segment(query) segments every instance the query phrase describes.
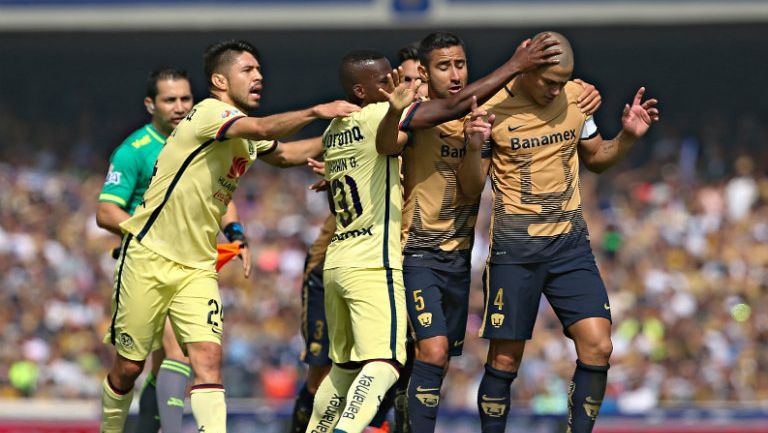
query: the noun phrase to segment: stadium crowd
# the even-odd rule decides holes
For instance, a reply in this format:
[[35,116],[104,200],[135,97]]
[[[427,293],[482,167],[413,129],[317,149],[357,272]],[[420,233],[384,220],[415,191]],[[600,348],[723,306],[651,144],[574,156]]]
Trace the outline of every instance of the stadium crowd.
[[[768,399],[768,377],[757,373],[768,369],[768,304],[759,301],[768,283],[768,179],[765,174],[765,128],[746,117],[738,121],[736,134],[729,134],[724,122],[702,122],[696,134],[684,134],[663,123],[649,138],[637,144],[629,159],[600,178],[582,171],[582,195],[592,243],[611,298],[614,350],[603,412],[637,413],[661,405],[714,401],[743,402]],[[107,169],[108,149],[90,143],[86,118],[77,132],[51,129],[36,131],[8,111],[0,119],[0,252],[0,397],[98,398],[110,351],[101,341],[108,323],[114,261],[108,253],[119,241],[95,224],[96,200]],[[222,270],[220,279],[226,326],[224,373],[228,397],[260,397],[276,400],[292,398],[303,377],[299,354],[303,346],[299,331],[301,310],[300,289],[305,253],[328,211],[325,197],[306,189],[315,178],[306,167],[281,172],[259,163],[242,181],[236,199],[253,250],[255,275],[244,281],[240,267],[230,264]],[[514,399],[529,403],[536,413],[563,413],[566,409],[566,393],[575,355],[550,307],[543,301],[534,337],[526,348],[526,360],[512,389]],[[445,408],[473,410],[487,345],[476,337],[484,303],[480,275],[488,248],[488,193],[486,189],[473,257],[475,271],[464,356],[453,359],[446,383]],[[76,143],[67,153],[62,143]]]

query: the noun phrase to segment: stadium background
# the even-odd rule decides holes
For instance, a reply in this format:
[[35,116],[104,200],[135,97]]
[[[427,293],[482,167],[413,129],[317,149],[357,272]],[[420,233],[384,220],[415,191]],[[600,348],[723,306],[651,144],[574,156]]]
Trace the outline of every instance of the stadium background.
[[[273,113],[342,97],[335,73],[342,54],[354,48],[376,48],[395,60],[396,49],[437,29],[453,30],[466,40],[471,79],[484,75],[509,56],[521,39],[550,28],[568,35],[576,51],[576,75],[599,86],[604,104],[596,116],[604,136],[617,132],[621,107],[641,84],[661,100],[662,120],[633,150],[625,162],[599,177],[584,172],[581,184],[593,245],[612,299],[615,345],[606,398],[596,432],[768,432],[768,305],[763,300],[768,283],[768,93],[764,88],[768,54],[768,7],[764,2],[656,1],[642,3],[599,1],[341,0],[237,1],[0,0],[0,432],[96,432],[99,388],[110,353],[99,341],[107,322],[113,263],[107,252],[118,241],[94,225],[95,202],[112,148],[147,119],[142,103],[146,73],[160,64],[184,67],[190,74],[197,101],[206,96],[200,53],[210,42],[232,37],[248,39],[260,49],[266,82],[261,113]],[[253,246],[256,276],[245,282],[234,264],[223,270],[221,284],[226,311],[225,383],[230,401],[231,431],[280,432],[304,373],[299,361],[300,274],[305,252],[327,211],[325,199],[305,189],[314,178],[306,168],[279,171],[258,163],[243,180],[235,197]],[[546,302],[512,394],[517,402],[507,431],[558,432],[574,356]],[[475,275],[465,355],[453,361],[447,378],[439,428],[444,433],[477,431],[475,395],[486,347],[476,336],[483,295]],[[475,270],[480,270],[487,250],[487,198],[474,251]],[[320,134],[324,125],[318,121],[302,135]]]

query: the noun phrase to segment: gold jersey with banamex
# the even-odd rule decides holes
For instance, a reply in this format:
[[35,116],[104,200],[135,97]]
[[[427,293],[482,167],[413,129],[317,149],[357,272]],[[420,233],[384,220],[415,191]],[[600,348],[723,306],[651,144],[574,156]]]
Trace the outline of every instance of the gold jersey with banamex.
[[366,105],[363,109],[347,117],[333,119],[322,136],[325,161],[325,177],[329,184],[329,198],[332,211],[336,217],[336,227],[325,257],[324,270],[342,267],[375,269],[379,268],[402,269],[402,261],[400,236],[402,212],[402,190],[399,177],[399,166],[397,157],[381,155],[376,151],[376,134],[379,123],[389,109],[389,102]]
[[[479,206],[479,196],[469,197],[463,193],[457,179],[458,166],[466,154],[463,126],[463,119],[450,121],[428,129],[408,130],[409,113],[418,109],[418,103],[407,111],[399,128],[409,133],[409,140],[403,153],[404,202],[402,240],[404,248],[403,255],[404,266],[420,266],[453,271],[462,270],[470,266],[470,258]],[[490,154],[490,149],[485,149],[484,153]]]
[[577,98],[584,89],[578,83],[568,82],[559,96],[547,106],[541,106],[522,95],[514,92],[513,80],[485,105],[497,116],[492,131],[492,162],[490,172],[493,192],[491,234],[490,262],[499,264],[540,262],[589,251],[589,236],[582,210],[579,179],[578,143],[582,139],[588,139],[597,136],[597,128],[592,118],[582,113],[577,106]]
[[276,141],[259,141],[237,138],[226,138],[225,133],[233,123],[246,115],[234,107],[216,99],[210,98],[198,103],[172,133],[158,157],[150,184],[133,216],[121,224],[123,231],[134,235],[136,240],[153,252],[182,265],[205,270],[214,270],[217,256],[216,237],[220,229],[220,221],[239,183],[240,177],[246,172],[258,155],[272,152],[277,145]]

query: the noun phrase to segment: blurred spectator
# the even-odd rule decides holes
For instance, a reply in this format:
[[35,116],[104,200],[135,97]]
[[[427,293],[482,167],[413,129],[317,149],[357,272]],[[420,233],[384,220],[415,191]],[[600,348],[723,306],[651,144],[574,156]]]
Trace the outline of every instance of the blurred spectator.
[[[768,397],[768,336],[768,303],[763,302],[768,282],[768,183],[765,159],[743,156],[731,161],[723,157],[729,150],[709,138],[680,136],[672,126],[658,129],[658,136],[635,146],[655,150],[623,165],[599,177],[582,172],[582,194],[593,245],[612,300],[614,348],[605,407],[636,414],[660,405],[714,401],[752,401]],[[77,152],[60,157],[64,145],[36,146],[36,133],[19,118],[0,120],[0,135],[14,144],[0,147],[0,171],[0,326],[0,396],[32,397],[97,398],[100,380],[110,359],[101,338],[108,324],[114,261],[107,254],[118,240],[94,226],[94,212],[104,166],[105,154],[92,157],[87,153],[91,124],[84,115],[78,136],[42,134],[56,143],[79,143]],[[261,163],[244,178],[236,200],[253,248],[256,276],[246,282],[236,265],[223,268],[220,280],[226,320],[224,370],[228,396],[283,399],[292,395],[302,365],[296,360],[303,345],[299,336],[301,273],[305,250],[328,211],[324,196],[306,191],[314,176],[306,168],[278,172]],[[575,355],[550,307],[543,301],[533,339],[526,349],[526,360],[513,387],[513,396],[540,413],[563,412]],[[476,337],[484,302],[479,276],[488,248],[488,192],[481,209],[473,261],[475,265],[465,355],[452,361],[447,377],[445,407],[475,410],[474,394],[485,358],[487,344]],[[752,132],[733,135],[756,137],[748,153],[758,155],[768,131],[754,134],[755,122],[735,122]],[[722,137],[726,123],[702,124],[707,137]],[[41,149],[28,160],[21,149]]]

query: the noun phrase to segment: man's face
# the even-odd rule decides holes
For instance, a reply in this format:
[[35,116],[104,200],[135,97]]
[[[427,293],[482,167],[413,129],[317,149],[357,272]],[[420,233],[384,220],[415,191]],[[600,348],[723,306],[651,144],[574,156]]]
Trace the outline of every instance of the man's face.
[[457,45],[446,48],[436,49],[430,53],[430,61],[426,68],[422,65],[420,68],[424,80],[428,83],[430,96],[441,100],[459,92],[466,86],[468,74],[466,63],[466,56],[463,47]]
[[228,83],[227,94],[238,107],[248,110],[253,110],[259,107],[260,103],[263,78],[260,71],[260,65],[257,59],[251,53],[243,52],[236,56],[234,60],[229,66],[225,75]]
[[391,93],[394,89],[389,86],[387,75],[392,73],[391,63],[386,59],[378,59],[365,65],[364,69],[360,73],[360,81],[359,85],[362,91],[361,97],[363,104],[367,104],[388,101],[387,97],[381,93],[378,89],[383,89]]
[[545,106],[553,102],[560,94],[571,76],[573,69],[572,67],[565,67],[558,65],[554,65],[540,68],[534,71],[524,74],[521,78],[521,83],[525,91],[531,99],[539,105]]
[[187,114],[191,109],[193,105],[193,99],[189,81],[185,79],[165,79],[157,82],[157,88],[158,92],[153,101],[148,98],[145,100],[148,110],[153,117],[153,122],[161,128],[163,133],[167,134],[171,132]]
[[[415,83],[415,80],[420,79],[419,68],[420,62],[417,60],[410,59],[402,62],[400,66],[403,68],[404,74],[404,80],[409,83]],[[427,95],[427,87],[425,82],[422,83],[417,91],[417,96],[419,97]]]

